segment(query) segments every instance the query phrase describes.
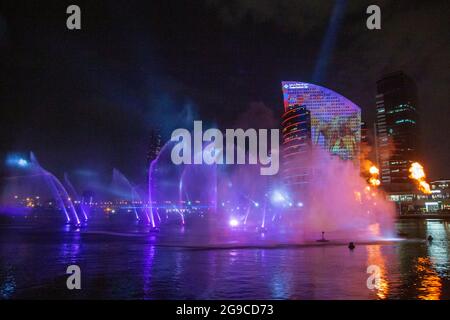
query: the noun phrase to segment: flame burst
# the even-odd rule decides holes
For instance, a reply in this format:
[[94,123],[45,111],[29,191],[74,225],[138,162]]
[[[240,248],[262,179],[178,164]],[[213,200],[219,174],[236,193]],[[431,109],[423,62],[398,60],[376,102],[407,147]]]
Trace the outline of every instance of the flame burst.
[[430,186],[426,181],[425,179],[426,177],[423,166],[419,163],[418,162],[414,162],[409,169],[410,174],[409,177],[417,182],[419,190],[426,194],[431,194],[431,191]]
[[375,187],[380,185],[380,181],[378,177],[379,175],[379,170],[376,166],[373,165],[369,168],[369,172],[371,176],[369,179],[369,181],[370,185],[375,186]]
[[369,169],[369,173],[372,175],[377,175],[379,174],[379,170],[376,166],[372,165]]

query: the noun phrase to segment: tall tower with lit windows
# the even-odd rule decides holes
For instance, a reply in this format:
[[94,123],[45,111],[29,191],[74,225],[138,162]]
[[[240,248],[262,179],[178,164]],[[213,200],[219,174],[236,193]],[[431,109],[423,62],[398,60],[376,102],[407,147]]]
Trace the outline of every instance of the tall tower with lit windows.
[[376,154],[378,165],[380,169],[381,183],[382,187],[387,191],[393,192],[400,191],[411,191],[413,186],[409,177],[409,168],[411,163],[418,160],[419,138],[419,121],[417,95],[417,88],[413,80],[402,72],[401,71],[388,74],[377,82],[376,108],[377,112],[377,117],[375,125],[376,141]]

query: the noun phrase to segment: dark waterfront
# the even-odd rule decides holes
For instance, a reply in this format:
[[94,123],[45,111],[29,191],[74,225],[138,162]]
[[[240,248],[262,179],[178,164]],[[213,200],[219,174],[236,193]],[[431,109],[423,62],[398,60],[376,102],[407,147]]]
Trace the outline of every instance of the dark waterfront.
[[[450,275],[449,248],[450,224],[448,220],[424,220],[415,219],[396,221],[396,230],[406,239],[383,242],[356,243],[356,249],[351,252],[343,242],[332,241],[324,244],[311,243],[293,246],[267,245],[262,241],[258,247],[235,247],[232,241],[223,246],[188,246],[194,237],[196,244],[202,241],[201,234],[195,237],[188,230],[166,229],[156,234],[144,234],[135,227],[123,229],[90,226],[80,231],[72,230],[64,227],[54,228],[23,225],[1,225],[0,230],[0,298],[5,299],[47,299],[51,298],[74,299],[386,299],[450,299]],[[66,287],[66,267],[72,264],[80,265],[82,272],[82,289],[69,291]],[[367,278],[371,275],[366,272],[369,265],[378,265],[381,270],[380,290],[367,289]],[[434,239],[431,244],[424,239],[431,234]]]

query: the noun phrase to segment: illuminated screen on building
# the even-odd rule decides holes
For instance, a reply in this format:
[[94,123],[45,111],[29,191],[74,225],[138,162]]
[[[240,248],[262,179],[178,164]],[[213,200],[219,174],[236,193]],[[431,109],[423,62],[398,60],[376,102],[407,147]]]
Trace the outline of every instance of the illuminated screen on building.
[[319,86],[307,83],[290,81],[283,81],[282,86],[285,112],[290,105],[301,105],[306,107],[311,113],[311,137],[313,144],[318,145],[331,153],[336,155],[345,160],[353,160],[357,163],[359,152],[359,147],[361,136],[361,109],[355,104],[341,95],[329,89]]

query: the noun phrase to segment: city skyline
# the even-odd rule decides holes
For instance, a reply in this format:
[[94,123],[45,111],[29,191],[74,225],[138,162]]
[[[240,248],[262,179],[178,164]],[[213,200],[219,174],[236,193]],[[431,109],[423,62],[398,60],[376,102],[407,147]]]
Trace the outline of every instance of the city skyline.
[[[278,84],[285,79],[297,79],[327,87],[349,98],[362,108],[362,117],[370,126],[376,118],[375,105],[376,81],[387,72],[404,69],[419,85],[419,102],[424,109],[421,137],[427,146],[423,161],[431,179],[445,179],[450,175],[446,165],[449,161],[446,119],[448,114],[448,92],[444,89],[445,74],[439,71],[445,66],[447,48],[446,33],[440,30],[441,17],[425,23],[425,28],[414,30],[414,38],[404,29],[402,20],[427,18],[423,12],[437,12],[447,4],[432,6],[419,1],[416,5],[398,1],[399,9],[385,18],[382,30],[367,33],[364,20],[350,19],[354,14],[364,10],[365,4],[348,3],[339,33],[335,34],[335,45],[325,57],[319,55],[332,6],[324,3],[318,4],[317,21],[311,22],[302,12],[310,7],[292,9],[300,18],[298,22],[284,22],[276,16],[259,11],[252,4],[232,6],[220,1],[198,4],[193,7],[182,2],[162,4],[156,1],[151,4],[131,4],[116,12],[113,4],[87,4],[84,8],[85,29],[77,34],[53,27],[64,22],[65,16],[49,15],[32,15],[34,4],[19,3],[15,8],[6,4],[1,9],[4,27],[1,58],[2,82],[1,103],[10,107],[2,109],[2,152],[36,152],[56,173],[99,172],[105,174],[115,167],[120,168],[134,180],[145,180],[146,156],[150,131],[158,124],[166,137],[174,127],[182,127],[196,119],[211,123],[211,127],[233,127],[241,114],[249,110],[256,103],[276,120],[283,107]],[[318,65],[328,66],[317,81],[313,81],[313,68]],[[425,47],[416,45],[431,33],[437,39]],[[62,3],[46,6],[47,12],[57,12]],[[424,60],[430,65],[426,72],[419,72]],[[22,28],[23,23],[34,23],[34,30]],[[390,46],[407,41],[403,50]],[[394,33],[388,31],[395,26],[406,32]],[[378,57],[372,53],[379,45],[383,47]],[[45,34],[38,43],[34,39],[37,34]],[[387,2],[381,6],[388,11],[392,4]],[[95,21],[94,15],[111,18]],[[277,4],[269,4],[270,10],[277,10]],[[163,13],[159,19],[154,16],[155,11]],[[174,35],[169,42],[163,35]],[[114,10],[114,15],[109,14],[105,7]],[[414,50],[414,59],[410,58],[409,50]],[[213,28],[202,28],[206,23]],[[52,51],[45,50],[51,43]]]

